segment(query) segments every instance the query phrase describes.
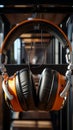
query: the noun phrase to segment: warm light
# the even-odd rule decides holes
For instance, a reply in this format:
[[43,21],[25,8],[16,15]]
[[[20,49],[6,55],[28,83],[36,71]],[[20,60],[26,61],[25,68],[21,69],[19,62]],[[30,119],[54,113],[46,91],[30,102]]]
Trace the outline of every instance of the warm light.
[[40,38],[47,37],[47,38],[51,37],[51,35],[47,33],[41,33],[43,34],[39,33],[34,33],[36,34],[32,33],[34,34],[27,33],[25,34],[21,34],[20,37],[23,38],[37,38],[35,37],[39,38],[40,36]]
[[49,42],[49,39],[41,39],[43,40],[39,39],[34,38],[36,39],[24,39],[26,38],[22,39],[22,43],[45,43]]

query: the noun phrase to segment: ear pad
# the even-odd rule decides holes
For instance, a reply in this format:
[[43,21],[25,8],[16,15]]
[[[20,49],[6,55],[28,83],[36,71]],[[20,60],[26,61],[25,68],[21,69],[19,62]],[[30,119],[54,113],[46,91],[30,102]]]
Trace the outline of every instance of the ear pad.
[[17,72],[16,77],[16,89],[18,98],[21,106],[23,110],[34,110],[36,107],[36,91],[34,85],[33,79],[30,71],[26,68],[22,70]]
[[[48,111],[54,109],[52,110],[60,109],[61,105],[62,105],[63,99],[59,96],[57,96],[61,94],[59,93],[64,89],[66,81],[65,83],[65,81],[64,76],[61,76],[60,75],[57,71],[49,69],[50,68],[45,68],[42,73],[41,76],[40,82],[39,83],[38,98],[38,103],[39,101],[38,105],[40,110],[47,110]],[[59,82],[61,77],[62,77],[62,85],[61,82]],[[59,105],[56,104],[60,101]],[[56,99],[56,103],[55,101]]]
[[[46,108],[48,104],[48,100],[50,97],[52,89],[53,85],[52,87],[53,72],[54,71],[50,71],[52,70],[48,68],[45,68],[42,73],[41,76],[39,83],[38,96],[38,105],[40,110],[46,110]],[[50,109],[50,106],[49,107]]]

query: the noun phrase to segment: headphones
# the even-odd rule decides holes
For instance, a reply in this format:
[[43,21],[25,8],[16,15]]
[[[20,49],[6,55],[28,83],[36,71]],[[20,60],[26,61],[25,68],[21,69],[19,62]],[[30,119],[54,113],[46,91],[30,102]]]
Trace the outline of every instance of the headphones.
[[59,110],[63,107],[66,97],[67,99],[69,85],[69,81],[66,77],[55,70],[46,67],[42,72],[39,80],[38,91],[36,95],[36,90],[33,78],[32,73],[29,68],[24,68],[16,72],[11,76],[9,77],[6,70],[5,65],[7,60],[6,56],[7,58],[6,54],[8,50],[11,46],[14,40],[20,36],[20,34],[30,32],[36,28],[37,31],[41,29],[45,30],[43,31],[48,31],[48,33],[52,34],[58,38],[61,42],[63,46],[66,50],[66,56],[69,63],[70,63],[70,55],[72,51],[72,49],[67,37],[61,29],[56,25],[49,21],[42,19],[30,19],[32,20],[27,20],[23,21],[11,29],[7,35],[4,40],[0,51],[1,55],[2,74],[3,76],[2,88],[3,88],[5,100],[10,108],[14,111],[18,111],[18,112],[30,110],[39,110],[46,111]]

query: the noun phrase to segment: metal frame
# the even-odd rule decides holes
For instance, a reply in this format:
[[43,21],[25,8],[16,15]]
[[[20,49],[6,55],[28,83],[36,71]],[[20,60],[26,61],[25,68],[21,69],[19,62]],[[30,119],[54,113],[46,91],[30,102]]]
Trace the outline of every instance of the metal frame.
[[0,14],[2,14],[9,13],[7,14],[12,13],[29,13],[29,9],[30,11],[30,13],[72,13],[73,11],[73,7],[71,6],[64,6],[66,7],[62,6],[49,6],[49,3],[48,6],[38,5],[34,5],[23,7],[0,7]]
[[73,3],[73,1],[71,0],[48,0],[50,1],[46,0],[11,0],[13,1],[7,0],[0,0],[0,4],[7,5],[16,5],[14,4],[19,5],[28,4],[26,5],[35,4],[55,4],[53,5],[57,4],[58,6],[58,4],[67,5],[72,5]]

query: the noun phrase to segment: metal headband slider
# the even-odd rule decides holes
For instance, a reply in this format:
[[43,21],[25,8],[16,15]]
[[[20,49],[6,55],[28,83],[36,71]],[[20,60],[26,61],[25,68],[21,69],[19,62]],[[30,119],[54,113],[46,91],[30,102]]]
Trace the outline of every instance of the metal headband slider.
[[70,53],[71,64],[73,64],[73,51],[71,52]]
[[6,71],[5,64],[7,64],[7,56],[3,54],[1,54],[0,57],[0,70],[3,75]]

